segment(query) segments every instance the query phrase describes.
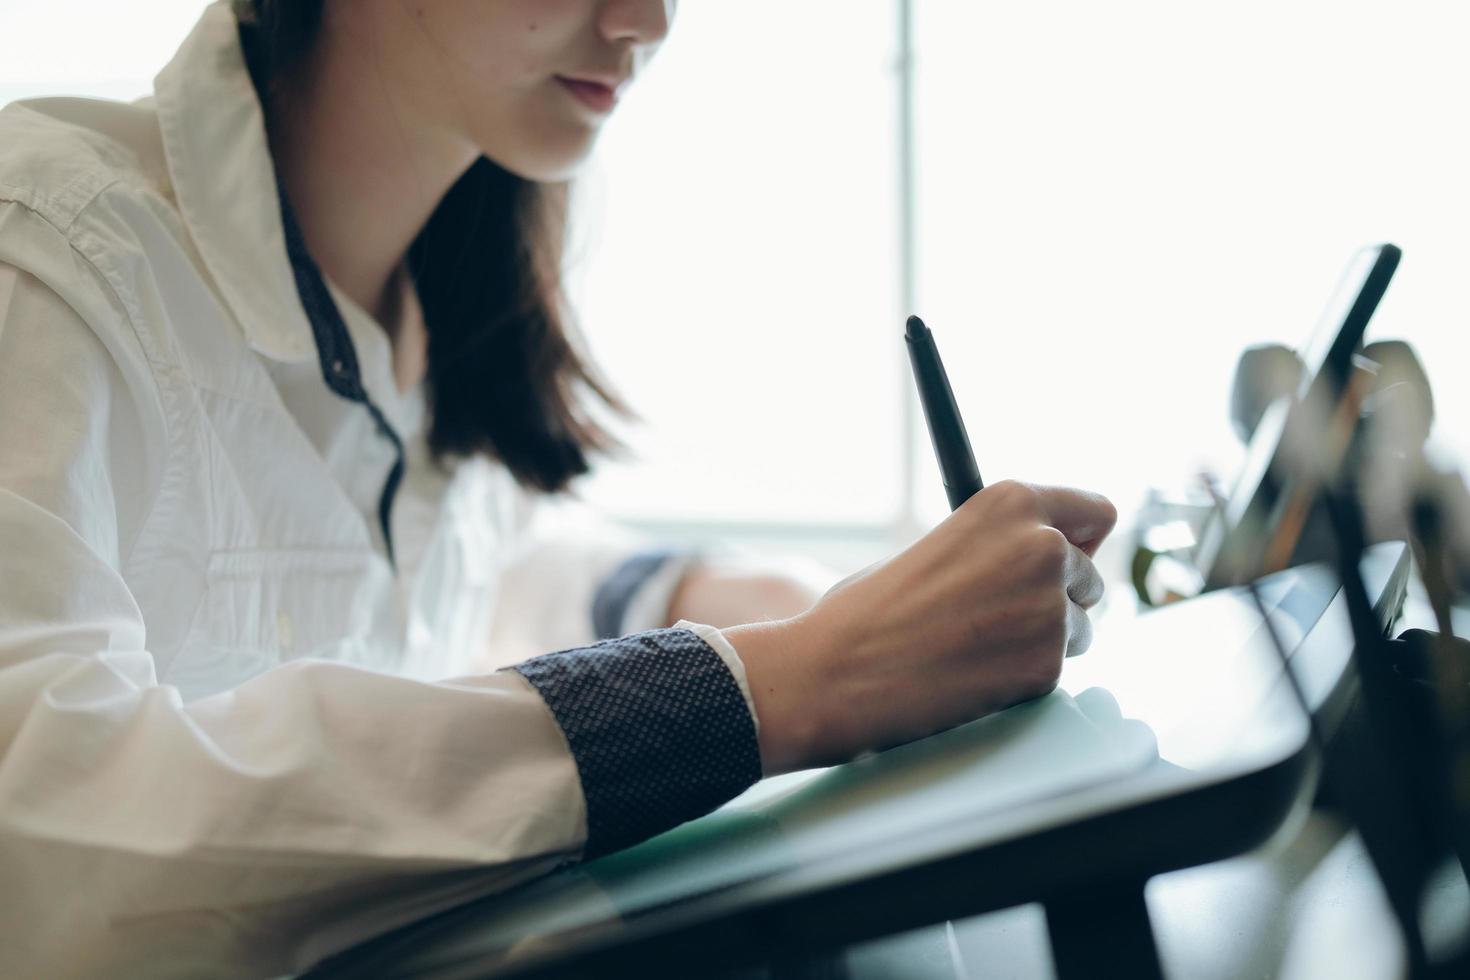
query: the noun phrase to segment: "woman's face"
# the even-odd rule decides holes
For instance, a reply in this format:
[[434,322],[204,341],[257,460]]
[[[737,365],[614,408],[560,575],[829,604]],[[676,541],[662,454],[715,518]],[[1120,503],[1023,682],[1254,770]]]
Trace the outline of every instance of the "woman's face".
[[628,86],[667,35],[676,0],[397,0],[417,36],[407,45],[392,44],[409,60],[403,76],[416,91],[410,95],[418,110],[507,169],[530,180],[565,180],[590,152],[600,129]]

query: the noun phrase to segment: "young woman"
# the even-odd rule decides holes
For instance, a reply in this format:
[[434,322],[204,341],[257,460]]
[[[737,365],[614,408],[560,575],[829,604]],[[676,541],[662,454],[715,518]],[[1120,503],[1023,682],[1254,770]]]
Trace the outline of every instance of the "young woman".
[[[285,973],[395,921],[395,908],[507,887],[565,862],[624,846],[713,808],[761,777],[911,740],[1052,689],[1064,656],[1084,649],[1101,584],[1089,557],[1115,520],[1107,501],[1078,491],[1004,483],[983,491],[917,544],[808,604],[801,590],[582,538],[545,541],[534,533],[534,501],[564,488],[608,442],[595,414],[614,402],[573,343],[557,283],[565,188],[627,86],[666,36],[673,5],[659,0],[244,0],[212,5],[157,82],[155,98],[129,105],[62,99],[12,105],[0,113],[0,882],[0,950],[15,975]],[[502,637],[543,653],[500,672],[480,667]]]

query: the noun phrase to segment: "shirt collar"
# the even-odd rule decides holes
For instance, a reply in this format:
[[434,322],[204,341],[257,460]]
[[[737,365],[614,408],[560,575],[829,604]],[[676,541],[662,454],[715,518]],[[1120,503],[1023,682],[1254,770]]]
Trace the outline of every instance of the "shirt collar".
[[210,4],[171,62],[155,78],[155,92],[165,153],[176,200],[198,252],[251,347],[263,355],[282,361],[309,360],[317,355],[312,329],[301,303],[287,251],[275,172],[269,150],[263,113],[241,49],[238,22],[229,0]]

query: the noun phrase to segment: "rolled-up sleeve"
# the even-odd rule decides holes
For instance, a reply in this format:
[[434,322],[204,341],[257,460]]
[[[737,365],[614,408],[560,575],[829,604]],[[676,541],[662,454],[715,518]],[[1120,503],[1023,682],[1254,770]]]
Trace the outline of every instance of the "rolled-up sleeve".
[[697,560],[695,552],[671,548],[648,548],[627,556],[598,582],[591,603],[591,624],[596,639],[606,639],[666,626],[674,595],[683,577]]
[[126,453],[153,453],[168,437],[158,400],[70,305],[31,275],[0,262],[0,878],[13,901],[0,902],[0,948],[15,975],[43,975],[63,961],[76,974],[209,973],[293,972],[355,940],[457,901],[509,886],[583,854],[625,845],[716,806],[760,776],[754,722],[734,654],[703,626],[656,632],[538,658],[509,671],[429,683],[332,662],[305,660],[270,669],[233,689],[191,702],[158,679],[143,616],[119,569],[133,534],[159,492]]
[[682,622],[678,627],[630,635],[586,647],[540,656],[513,668],[539,691],[558,721],[577,765],[587,809],[587,855],[594,855],[624,847],[704,813],[735,796],[761,777],[761,765],[754,721],[743,676],[731,650],[705,628]]
[[546,651],[585,645],[601,640],[670,626],[671,603],[684,575],[705,557],[697,549],[662,546],[574,501],[540,501],[522,493],[517,526],[505,529],[509,541],[498,573],[499,595],[489,637],[487,664],[501,668]]

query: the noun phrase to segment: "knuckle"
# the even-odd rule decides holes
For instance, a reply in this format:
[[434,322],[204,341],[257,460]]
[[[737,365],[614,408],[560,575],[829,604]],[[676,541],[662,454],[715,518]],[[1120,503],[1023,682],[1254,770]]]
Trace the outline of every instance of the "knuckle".
[[1068,643],[1067,656],[1075,656],[1085,652],[1091,645],[1093,637],[1093,631],[1091,621],[1085,612],[1079,611],[1077,615],[1077,622]]
[[1039,512],[1040,508],[1039,494],[1033,486],[1014,480],[1005,480],[993,485],[991,489],[997,502],[1007,508],[1022,511],[1028,513]]
[[1085,610],[1091,608],[1099,603],[1103,595],[1105,584],[1094,563],[1083,555],[1071,577],[1069,593],[1075,593],[1074,601]]
[[1065,568],[1069,559],[1071,546],[1064,533],[1050,526],[1042,526],[1035,529],[1028,542],[1028,549],[1033,556],[1038,573],[1050,579],[1059,576]]

